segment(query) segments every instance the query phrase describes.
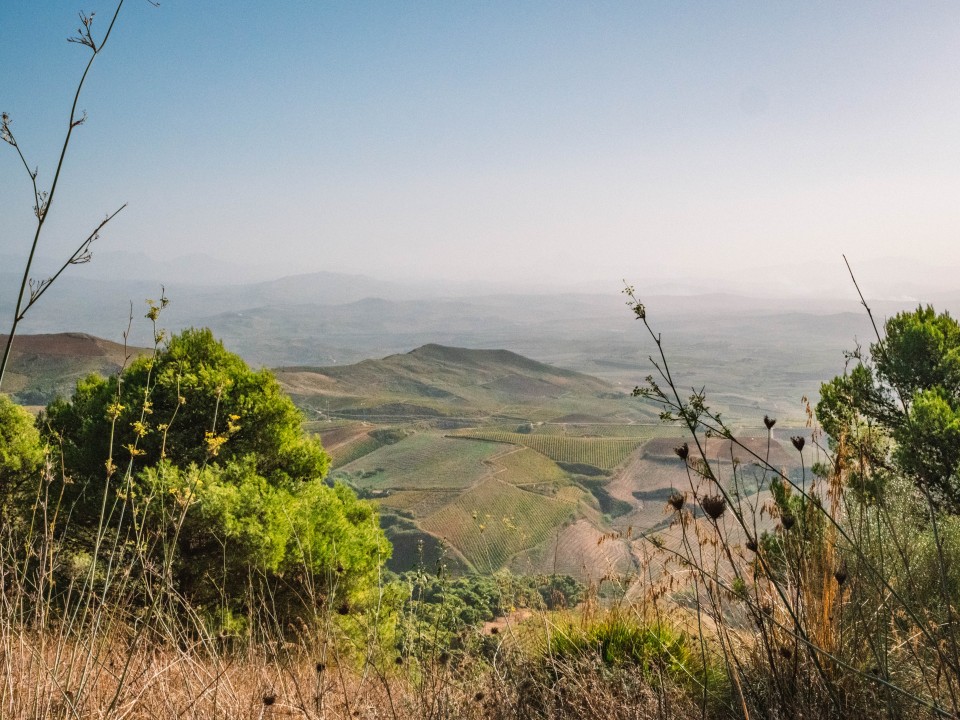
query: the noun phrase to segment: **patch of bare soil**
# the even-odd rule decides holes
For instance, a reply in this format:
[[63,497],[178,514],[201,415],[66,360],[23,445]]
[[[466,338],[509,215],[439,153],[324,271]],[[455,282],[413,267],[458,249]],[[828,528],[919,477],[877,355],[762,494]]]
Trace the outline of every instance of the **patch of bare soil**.
[[[14,354],[19,356],[34,355],[80,357],[97,357],[116,356],[122,359],[124,354],[124,346],[120,344],[111,342],[82,333],[58,333],[54,334],[26,334],[17,336],[13,349]],[[0,345],[6,342],[7,335],[0,335]],[[134,352],[139,348],[132,348]]]

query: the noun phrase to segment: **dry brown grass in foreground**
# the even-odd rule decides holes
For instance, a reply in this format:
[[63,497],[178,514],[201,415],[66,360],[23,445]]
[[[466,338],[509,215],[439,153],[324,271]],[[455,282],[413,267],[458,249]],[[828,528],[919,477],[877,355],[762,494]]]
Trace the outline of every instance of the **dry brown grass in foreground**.
[[123,641],[102,639],[65,643],[51,635],[23,632],[5,636],[0,661],[3,683],[0,693],[0,716],[9,720],[68,718],[110,719],[185,718],[196,720],[287,718],[322,719],[381,718],[400,720],[419,718],[660,718],[665,719],[691,717],[696,705],[680,690],[655,690],[638,672],[614,671],[595,658],[557,659],[552,664],[536,663],[513,654],[483,668],[472,660],[460,664],[445,658],[431,667],[343,668],[318,662],[297,648],[283,647],[274,652],[265,646],[240,654],[212,652],[210,647],[142,647],[131,652]]

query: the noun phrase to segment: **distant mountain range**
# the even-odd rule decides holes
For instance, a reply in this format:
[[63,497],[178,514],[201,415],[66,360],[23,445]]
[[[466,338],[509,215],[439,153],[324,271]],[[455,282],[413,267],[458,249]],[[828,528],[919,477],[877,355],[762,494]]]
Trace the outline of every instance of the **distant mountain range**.
[[[151,345],[153,329],[144,318],[146,298],[158,299],[164,277],[174,279],[163,287],[170,302],[159,325],[173,333],[187,327],[206,326],[254,366],[333,366],[400,353],[431,343],[468,348],[503,348],[540,361],[597,376],[624,390],[631,388],[650,371],[648,357],[656,348],[625,306],[615,281],[605,293],[492,292],[493,284],[421,284],[330,272],[322,272],[246,282],[258,273],[201,255],[159,263],[137,254],[101,253],[90,264],[70,269],[30,312],[20,330],[29,333],[82,332],[119,342],[129,324],[131,345]],[[756,297],[777,271],[771,268],[768,275],[733,278],[737,292],[669,295],[656,293],[674,281],[639,283],[637,290],[685,385],[705,385],[723,406],[752,414],[761,409],[795,412],[800,396],[815,396],[821,382],[843,370],[843,351],[872,340],[872,330],[851,286],[845,286],[846,299],[795,297],[806,280],[801,276],[782,282],[783,293]],[[0,326],[12,314],[14,293],[19,284],[18,259],[0,255]],[[914,298],[871,301],[877,319],[917,304]],[[926,297],[940,309],[960,305],[960,291]]]

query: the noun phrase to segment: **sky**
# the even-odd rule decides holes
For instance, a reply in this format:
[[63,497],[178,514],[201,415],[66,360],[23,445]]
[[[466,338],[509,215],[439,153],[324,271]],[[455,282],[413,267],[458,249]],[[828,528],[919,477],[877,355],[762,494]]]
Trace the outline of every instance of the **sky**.
[[[92,69],[79,104],[89,119],[74,135],[43,239],[42,253],[67,253],[108,211],[129,204],[98,241],[98,250],[143,252],[158,259],[200,252],[222,260],[208,269],[213,278],[239,262],[275,275],[316,271],[363,273],[393,280],[549,281],[568,287],[650,277],[688,278],[708,293],[722,284],[761,284],[793,267],[843,283],[842,256],[895,274],[912,261],[939,270],[960,264],[960,4],[952,2],[419,2],[196,0],[126,0],[110,39]],[[0,4],[0,104],[43,188],[56,165],[72,95],[89,51],[65,40],[78,26],[77,10],[96,11],[93,34],[101,38],[115,5],[97,0],[11,0]],[[11,147],[0,148],[0,254],[23,252],[32,234],[30,181]]]

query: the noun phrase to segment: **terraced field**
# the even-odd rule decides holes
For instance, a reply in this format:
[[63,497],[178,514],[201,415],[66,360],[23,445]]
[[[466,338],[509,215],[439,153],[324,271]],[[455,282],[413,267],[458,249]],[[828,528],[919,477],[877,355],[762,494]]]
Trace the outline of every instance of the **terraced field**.
[[456,498],[459,492],[455,490],[395,490],[379,499],[381,506],[407,511],[417,517],[424,517],[436,511]]
[[553,461],[541,454],[529,448],[522,446],[495,459],[492,464],[503,474],[497,477],[504,482],[517,486],[553,484],[565,484],[569,482],[567,474]]
[[584,518],[557,530],[536,546],[513,557],[509,564],[510,570],[522,574],[551,573],[567,574],[586,580],[595,582],[604,576],[632,572],[635,568],[629,544],[626,540],[609,538],[593,524]]
[[634,438],[647,439],[653,437],[660,431],[662,426],[654,425],[601,423],[579,424],[550,422],[534,425],[532,429],[532,434],[541,435],[555,435],[575,437],[598,438]]
[[354,461],[367,455],[381,447],[382,443],[367,433],[364,433],[351,440],[333,448],[328,448],[328,452],[331,457],[331,465],[334,469],[342,467]]
[[[799,462],[799,456],[791,448],[788,453],[787,448],[776,439],[770,440],[769,451],[766,437],[748,436],[738,436],[738,440],[744,447],[733,446],[729,440],[718,438],[701,439],[706,457],[712,462],[729,463],[731,456],[743,463],[751,463],[754,459],[754,455],[761,458],[769,457],[770,463],[775,466],[788,466]],[[674,448],[688,438],[687,436],[674,439],[667,437],[653,439],[644,446],[644,454],[649,457],[672,460],[676,458]],[[690,441],[691,455],[695,454],[692,441]],[[793,431],[794,435],[803,431]]]
[[464,489],[473,485],[493,470],[484,462],[504,452],[504,446],[493,442],[467,441],[428,432],[418,432],[394,444],[381,447],[339,469],[333,476],[348,479],[361,488],[384,490]]
[[490,572],[499,569],[515,554],[542,543],[562,525],[577,515],[578,501],[564,501],[524,491],[491,477],[463,494],[456,500],[423,520],[420,524],[423,529],[445,540],[462,553],[477,571]]
[[557,462],[588,465],[605,470],[611,470],[625,460],[635,448],[643,442],[643,437],[613,438],[596,438],[574,437],[559,435],[543,435],[508,432],[496,430],[473,429],[455,432],[454,437],[465,437],[527,447]]

